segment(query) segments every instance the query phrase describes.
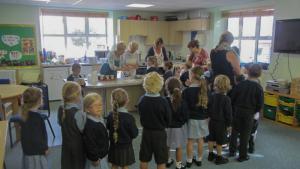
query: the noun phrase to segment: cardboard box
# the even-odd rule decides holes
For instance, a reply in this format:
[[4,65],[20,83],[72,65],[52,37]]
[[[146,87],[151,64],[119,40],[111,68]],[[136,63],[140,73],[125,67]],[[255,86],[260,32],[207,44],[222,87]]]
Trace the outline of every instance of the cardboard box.
[[295,96],[299,96],[300,98],[300,78],[294,78],[291,83],[291,95]]

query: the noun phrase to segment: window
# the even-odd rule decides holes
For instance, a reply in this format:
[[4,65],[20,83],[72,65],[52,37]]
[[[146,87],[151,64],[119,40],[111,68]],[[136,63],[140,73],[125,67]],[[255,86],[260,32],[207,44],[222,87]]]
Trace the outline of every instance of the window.
[[41,18],[42,40],[43,47],[48,51],[52,51],[56,52],[56,55],[65,55],[65,58],[75,58],[77,59],[86,55],[89,56],[94,56],[95,50],[105,50],[112,45],[113,37],[110,32],[113,26],[112,18],[102,17],[96,17],[88,15],[85,16],[84,13],[79,16],[75,15],[67,15],[57,16],[57,14],[43,14]]
[[234,17],[228,17],[228,29],[233,35],[235,39],[232,46],[237,46],[240,50],[240,60],[242,64],[251,62],[270,63],[270,59],[272,44],[273,24],[274,20],[274,16],[253,16],[241,17],[238,16]]

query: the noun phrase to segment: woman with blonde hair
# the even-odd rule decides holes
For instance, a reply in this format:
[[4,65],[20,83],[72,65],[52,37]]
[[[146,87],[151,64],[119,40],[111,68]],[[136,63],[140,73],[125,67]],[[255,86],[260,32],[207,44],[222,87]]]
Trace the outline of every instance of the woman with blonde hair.
[[138,53],[137,53],[139,46],[137,42],[133,41],[131,42],[130,42],[127,49],[123,55],[124,61],[124,69],[127,69],[128,73],[133,76],[135,75],[135,71],[138,67],[139,62],[138,61]]
[[233,48],[232,50],[231,44],[233,43],[234,39],[233,35],[229,31],[225,31],[221,36],[218,44],[215,49],[212,50],[210,56],[213,74],[214,78],[215,77],[221,74],[228,76],[233,87],[236,83],[235,81],[236,76],[238,76],[241,74],[240,69],[240,62],[238,57]]
[[101,68],[100,73],[104,75],[114,75],[116,76],[118,70],[123,70],[124,68],[124,60],[123,55],[126,49],[126,44],[123,42],[118,42],[108,54],[107,59],[108,57],[108,62],[103,64]]

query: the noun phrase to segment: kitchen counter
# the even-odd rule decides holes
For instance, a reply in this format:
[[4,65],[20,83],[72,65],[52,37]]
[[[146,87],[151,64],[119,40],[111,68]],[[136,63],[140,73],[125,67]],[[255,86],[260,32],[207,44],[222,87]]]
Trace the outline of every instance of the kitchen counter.
[[111,105],[110,100],[111,102],[111,94],[114,89],[118,88],[122,88],[127,91],[129,98],[129,102],[127,106],[128,111],[136,111],[136,106],[140,97],[145,93],[143,88],[142,86],[143,82],[143,78],[141,79],[125,78],[127,79],[120,79],[109,81],[100,81],[95,84],[90,84],[86,82],[86,86],[83,88],[84,94],[89,94],[87,93],[95,92],[101,95],[103,99],[104,109],[104,114],[107,115],[111,110]]
[[[46,68],[59,67],[70,67],[74,64],[42,64],[42,68]],[[81,66],[91,66],[100,65],[103,63],[80,63]]]

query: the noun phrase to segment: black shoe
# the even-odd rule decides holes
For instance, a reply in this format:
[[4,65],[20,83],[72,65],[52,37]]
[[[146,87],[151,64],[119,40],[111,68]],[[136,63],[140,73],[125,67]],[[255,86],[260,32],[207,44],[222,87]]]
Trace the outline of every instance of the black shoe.
[[181,167],[179,168],[176,167],[175,169],[185,169],[186,168],[181,162]]
[[253,149],[255,148],[249,148],[248,151],[250,154],[253,154],[255,150]]
[[187,168],[191,168],[192,164],[192,162],[186,162],[186,166]]
[[202,166],[202,161],[198,161],[194,158],[193,157],[193,162],[198,166]]
[[230,161],[228,159],[222,156],[217,156],[215,162],[216,165],[219,165],[228,163]]
[[173,158],[169,163],[169,160],[166,164],[166,167],[168,168],[172,167],[171,166],[174,162]]
[[211,152],[210,152],[208,156],[208,161],[212,161],[215,160],[215,159],[217,156],[215,153]]
[[227,156],[231,157],[235,157],[236,156],[236,152],[229,152],[229,155]]
[[236,160],[239,162],[241,162],[248,161],[250,159],[249,156],[245,156],[247,157],[240,157]]

